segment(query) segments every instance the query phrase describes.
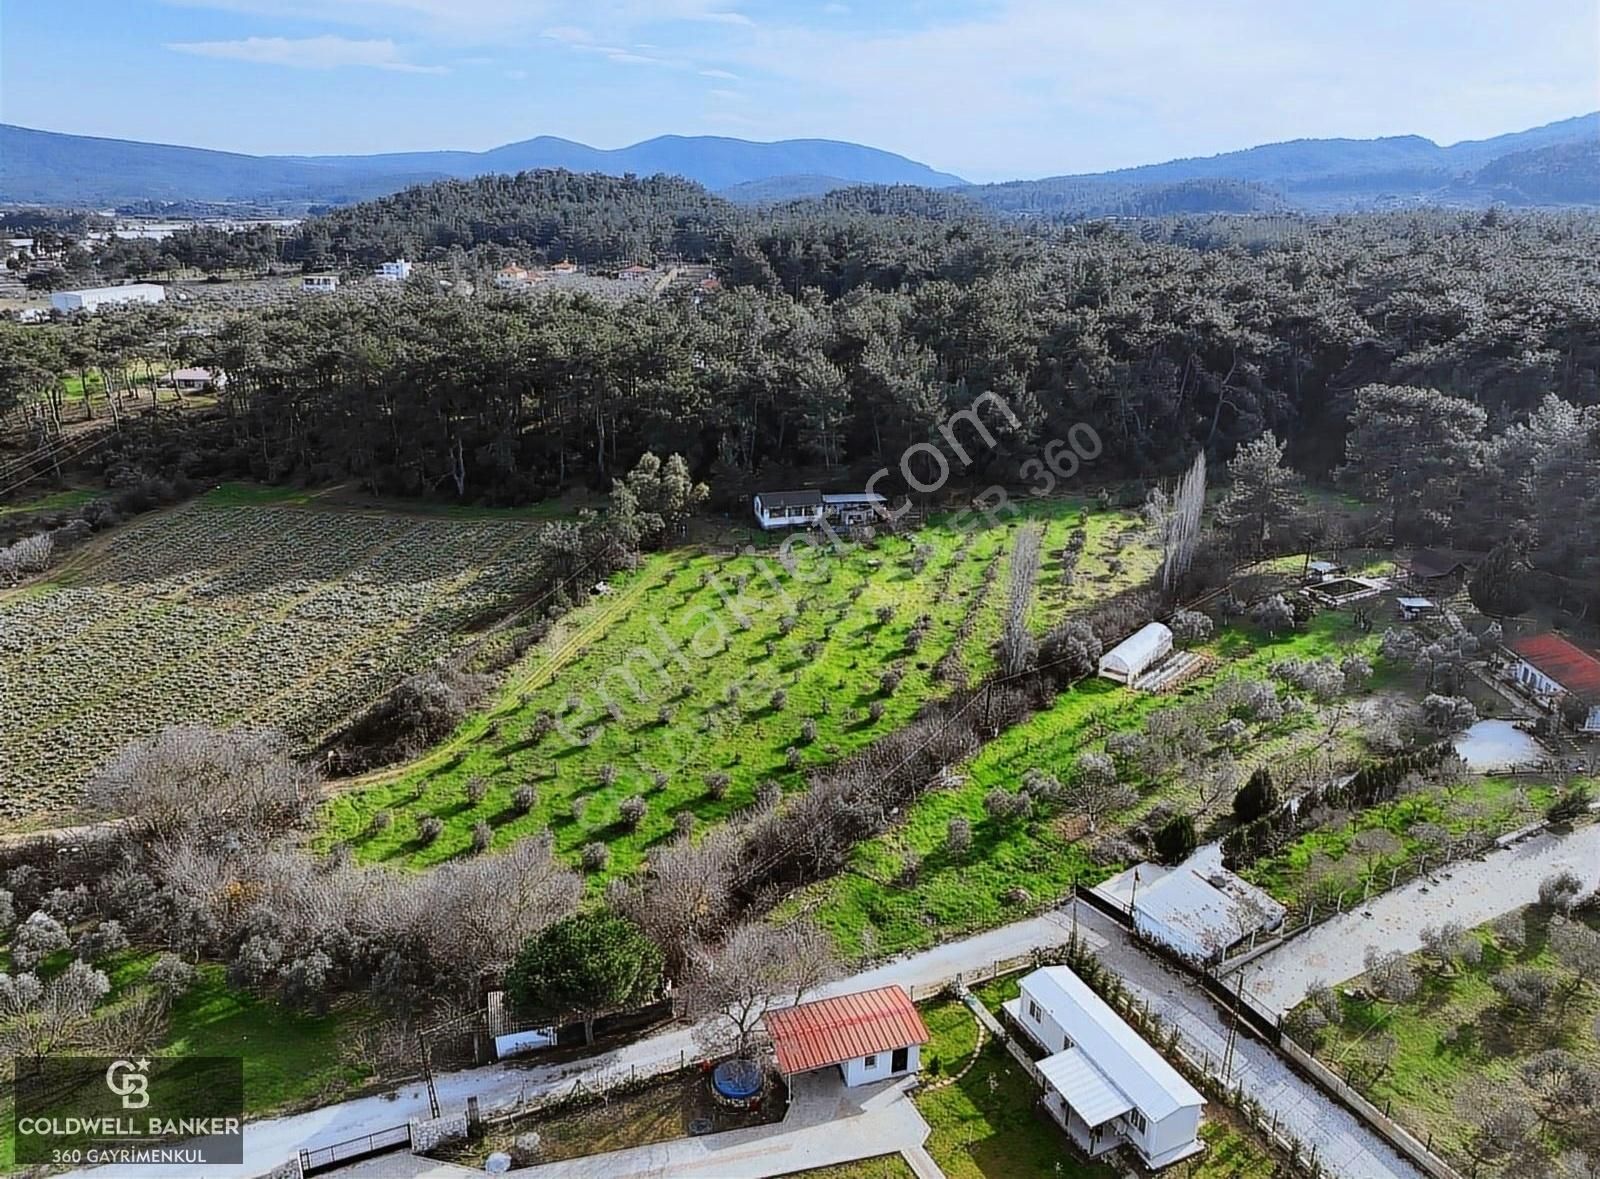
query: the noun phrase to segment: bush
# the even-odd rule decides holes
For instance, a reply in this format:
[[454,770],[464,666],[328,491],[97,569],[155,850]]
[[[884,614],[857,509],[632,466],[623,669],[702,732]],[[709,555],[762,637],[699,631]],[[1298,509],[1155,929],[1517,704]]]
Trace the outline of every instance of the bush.
[[598,774],[599,785],[603,788],[608,788],[617,782],[619,772],[615,765],[607,763],[600,767]]
[[867,714],[869,721],[875,723],[881,721],[885,713],[885,707],[883,701],[879,700],[872,700],[867,707]]
[[531,813],[537,802],[537,790],[531,785],[523,785],[514,792],[512,798],[513,807],[518,814],[525,815]]
[[380,809],[371,816],[368,826],[369,834],[378,835],[387,831],[392,827],[394,818],[393,811],[386,809]]
[[472,850],[476,853],[486,852],[491,846],[493,841],[493,831],[488,822],[481,820],[473,824],[471,839]]
[[970,848],[972,839],[971,821],[963,817],[950,818],[947,825],[946,850],[951,856],[961,856]]
[[585,845],[580,855],[580,862],[582,867],[586,872],[595,873],[602,872],[608,867],[610,859],[610,849],[606,844],[596,841]]
[[817,739],[818,731],[818,725],[815,719],[811,718],[807,718],[802,724],[801,729],[801,739],[808,744],[813,742]]
[[1552,824],[1569,824],[1588,813],[1593,799],[1592,788],[1586,783],[1578,783],[1563,791],[1547,810],[1546,817]]
[[443,832],[444,826],[442,820],[435,816],[430,815],[422,818],[418,823],[418,837],[420,842],[425,845],[429,845],[436,841]]
[[884,696],[890,696],[894,694],[901,684],[903,679],[903,672],[897,667],[891,667],[883,672],[879,682],[880,690]]
[[623,825],[630,830],[636,829],[643,820],[648,812],[648,805],[643,797],[636,794],[623,800],[619,807],[619,814]]
[[779,689],[773,692],[770,701],[770,707],[773,712],[781,712],[785,707],[788,701],[787,691]]
[[482,802],[488,791],[488,781],[480,776],[473,776],[466,781],[465,792],[468,803],[475,806]]
[[690,810],[678,811],[674,816],[674,835],[680,839],[687,839],[691,837],[695,826],[695,816]]
[[162,952],[146,973],[145,981],[154,988],[163,999],[169,1002],[184,994],[192,985],[196,975],[195,968],[171,952]]
[[731,784],[731,776],[724,772],[714,772],[706,775],[705,780],[707,793],[712,799],[720,800],[725,797]]

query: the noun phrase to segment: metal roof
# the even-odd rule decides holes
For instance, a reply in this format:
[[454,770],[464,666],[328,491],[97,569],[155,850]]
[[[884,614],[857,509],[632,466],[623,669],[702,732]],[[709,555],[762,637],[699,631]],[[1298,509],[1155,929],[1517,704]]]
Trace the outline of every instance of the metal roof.
[[1600,697],[1600,658],[1557,634],[1543,634],[1519,639],[1511,644],[1513,652],[1569,692],[1585,697]]
[[1040,1060],[1037,1066],[1047,1082],[1090,1127],[1097,1127],[1132,1109],[1133,1105],[1109,1080],[1080,1049],[1074,1047]]
[[764,1021],[776,1053],[779,1071],[787,1075],[813,1070],[869,1055],[928,1042],[929,1034],[907,992],[896,985],[824,999],[766,1013]]
[[1066,966],[1039,968],[1021,979],[1021,990],[1040,1004],[1062,1028],[1103,1077],[1148,1118],[1159,1121],[1179,1108],[1204,1105],[1204,1098],[1171,1065]]
[[771,508],[805,506],[821,506],[824,502],[822,492],[815,490],[803,490],[799,491],[764,491],[756,494],[764,508]]

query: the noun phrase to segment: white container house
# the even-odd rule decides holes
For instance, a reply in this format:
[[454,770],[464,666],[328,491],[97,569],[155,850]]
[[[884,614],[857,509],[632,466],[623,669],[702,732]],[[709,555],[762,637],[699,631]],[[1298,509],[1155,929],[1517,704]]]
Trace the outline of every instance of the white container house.
[[1145,672],[1170,654],[1173,647],[1173,635],[1169,628],[1158,622],[1151,622],[1102,656],[1098,667],[1099,675],[1130,686]]

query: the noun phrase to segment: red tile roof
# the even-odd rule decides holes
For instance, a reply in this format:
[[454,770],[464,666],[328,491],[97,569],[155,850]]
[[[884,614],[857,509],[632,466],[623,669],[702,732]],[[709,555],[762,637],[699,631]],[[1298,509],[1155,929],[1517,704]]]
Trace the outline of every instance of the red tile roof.
[[1600,658],[1556,634],[1545,634],[1519,639],[1512,643],[1512,651],[1571,693],[1587,697],[1600,697]]
[[776,1052],[779,1071],[789,1076],[869,1055],[927,1042],[930,1036],[910,996],[899,985],[819,1000],[767,1013],[764,1020]]

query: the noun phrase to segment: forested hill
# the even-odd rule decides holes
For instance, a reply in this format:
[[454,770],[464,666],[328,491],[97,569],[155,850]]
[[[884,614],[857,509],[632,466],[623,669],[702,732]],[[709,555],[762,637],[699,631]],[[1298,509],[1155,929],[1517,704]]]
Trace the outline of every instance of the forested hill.
[[449,253],[483,251],[521,261],[649,262],[662,258],[702,259],[719,253],[739,214],[735,207],[692,182],[664,175],[641,180],[553,170],[440,182],[420,186],[307,221],[284,248],[285,261],[317,265],[353,263],[368,266],[389,258],[430,259]]

